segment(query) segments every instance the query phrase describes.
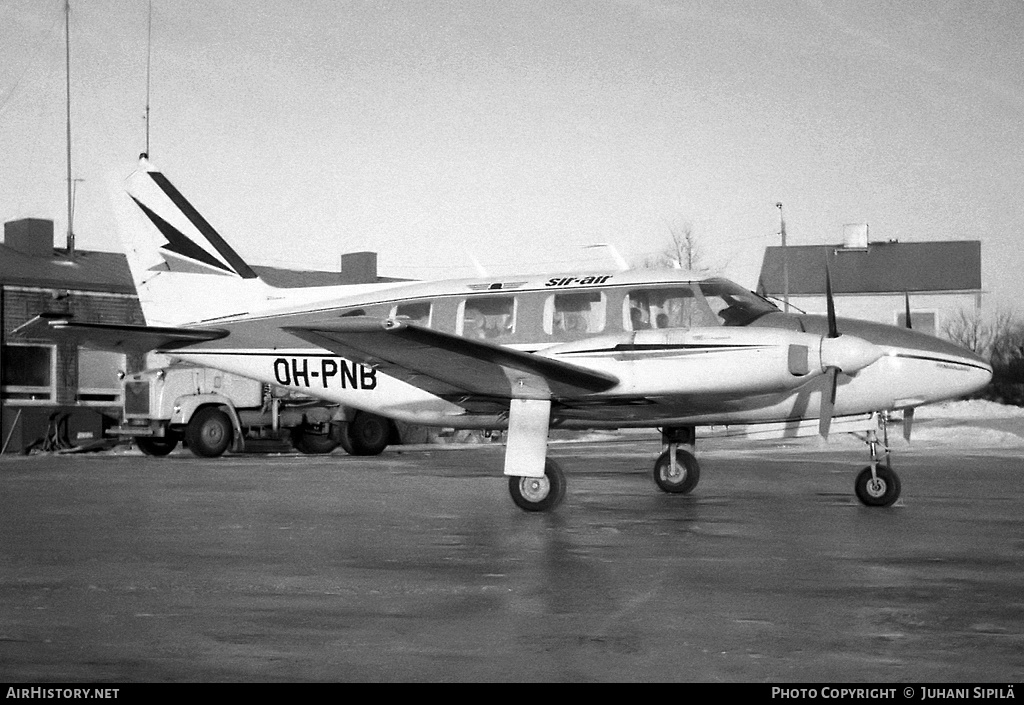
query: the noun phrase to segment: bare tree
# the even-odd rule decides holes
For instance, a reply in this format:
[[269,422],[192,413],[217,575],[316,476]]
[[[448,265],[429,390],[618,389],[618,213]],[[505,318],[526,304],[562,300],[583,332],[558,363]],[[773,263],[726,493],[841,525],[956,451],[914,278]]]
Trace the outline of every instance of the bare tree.
[[978,310],[968,310],[960,309],[955,315],[945,320],[942,327],[943,336],[955,343],[979,355],[986,357],[990,354],[992,345],[992,327],[984,321]]
[[693,271],[701,265],[701,254],[697,238],[692,223],[688,221],[683,221],[678,223],[668,225],[671,241],[670,246],[662,253],[662,257],[667,260],[670,265]]
[[1024,325],[1012,311],[999,310],[986,320],[979,312],[961,310],[944,323],[942,333],[950,340],[989,360],[993,367],[994,379],[998,397],[1002,400],[1020,404],[1024,402],[1019,386],[1024,382]]
[[683,220],[675,223],[667,223],[670,239],[669,244],[660,253],[646,257],[639,266],[648,269],[667,267],[678,268],[694,271],[702,267],[702,256],[699,244],[699,239],[695,232],[691,222]]

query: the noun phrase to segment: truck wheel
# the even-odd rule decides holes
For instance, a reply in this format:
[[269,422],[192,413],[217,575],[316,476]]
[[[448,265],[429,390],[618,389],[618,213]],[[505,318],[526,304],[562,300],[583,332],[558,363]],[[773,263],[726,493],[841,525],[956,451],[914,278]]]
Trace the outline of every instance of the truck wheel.
[[200,457],[218,457],[224,453],[231,444],[233,433],[232,424],[228,415],[216,407],[208,406],[200,409],[193,415],[186,428],[185,438],[188,448],[196,455]]
[[177,440],[173,438],[152,438],[140,437],[135,439],[136,446],[147,456],[161,457],[167,455],[174,450],[177,445]]
[[338,446],[338,442],[329,434],[315,433],[308,425],[303,425],[295,428],[292,433],[292,441],[293,447],[303,454],[310,454],[317,455],[330,453]]
[[349,435],[347,423],[338,423],[335,433],[339,441],[339,444],[346,453],[350,455],[354,455],[354,451],[351,444],[351,440]]
[[357,455],[378,455],[387,447],[391,433],[391,423],[389,419],[365,412],[358,412],[345,429],[352,449],[350,454]]

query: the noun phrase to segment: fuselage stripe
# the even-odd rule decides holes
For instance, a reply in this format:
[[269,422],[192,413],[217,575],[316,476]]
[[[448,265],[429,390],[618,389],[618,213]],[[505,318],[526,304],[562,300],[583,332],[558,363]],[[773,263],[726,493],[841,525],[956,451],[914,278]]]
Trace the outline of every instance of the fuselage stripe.
[[893,353],[891,357],[911,359],[962,366],[987,372],[991,372],[990,368],[981,364],[971,362],[960,359],[953,359],[922,355],[918,355],[903,353]]

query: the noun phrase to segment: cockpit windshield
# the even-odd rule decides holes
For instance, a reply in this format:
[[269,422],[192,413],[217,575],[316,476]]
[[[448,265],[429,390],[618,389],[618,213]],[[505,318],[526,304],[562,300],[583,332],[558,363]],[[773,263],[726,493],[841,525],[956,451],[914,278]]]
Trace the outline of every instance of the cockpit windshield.
[[719,326],[745,326],[763,315],[778,310],[774,305],[728,280],[722,279],[711,280],[666,286],[638,288],[629,292],[625,302],[627,330],[706,327]]
[[723,326],[745,326],[766,314],[780,310],[771,303],[733,282],[723,279],[710,279],[697,283],[710,307]]

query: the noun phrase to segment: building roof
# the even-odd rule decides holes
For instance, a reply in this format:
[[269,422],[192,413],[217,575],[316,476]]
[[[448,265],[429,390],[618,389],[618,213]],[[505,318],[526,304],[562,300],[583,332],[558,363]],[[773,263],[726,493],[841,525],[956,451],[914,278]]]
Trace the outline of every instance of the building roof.
[[[136,293],[126,256],[122,253],[77,250],[70,257],[67,250],[54,247],[53,221],[45,219],[23,218],[4,223],[3,241],[0,245],[0,285],[127,294],[132,295]],[[377,276],[377,255],[373,251],[342,254],[340,271],[293,270],[276,267],[254,267],[260,277],[273,286],[288,288],[359,283],[396,282],[405,280]]]
[[78,250],[70,259],[64,249],[53,249],[52,257],[40,257],[24,253],[5,244],[0,244],[0,283],[6,286],[20,286],[136,294],[135,289],[125,255],[121,253],[113,253]]
[[[348,283],[340,271],[297,270],[265,266],[252,265],[252,269],[267,283],[273,286],[283,288],[294,288],[316,286],[330,286]],[[376,276],[373,283],[385,283],[409,281],[410,280],[388,277]]]
[[865,247],[845,247],[841,245],[773,246],[766,248],[758,283],[758,293],[781,297],[784,292],[783,260],[787,258],[789,291],[790,295],[824,295],[826,262],[830,273],[834,294],[902,293],[907,292],[975,292],[981,290],[981,241],[936,241],[911,243],[889,242],[871,242]]
[[[136,291],[124,253],[77,250],[70,259],[64,249],[54,248],[50,257],[30,255],[0,243],[0,285],[102,292],[135,295]],[[345,283],[340,272],[305,270],[295,270],[273,267],[253,266],[254,270],[269,284],[284,288],[337,285]],[[379,282],[404,281],[386,277],[376,277]]]

